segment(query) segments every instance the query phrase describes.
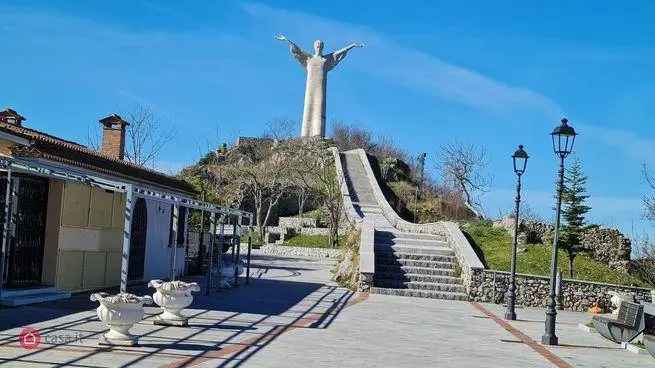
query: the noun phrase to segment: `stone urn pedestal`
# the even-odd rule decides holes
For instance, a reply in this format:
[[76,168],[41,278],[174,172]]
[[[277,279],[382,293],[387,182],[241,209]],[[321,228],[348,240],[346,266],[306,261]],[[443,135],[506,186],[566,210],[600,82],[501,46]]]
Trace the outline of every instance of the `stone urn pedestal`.
[[[238,277],[242,275],[244,271],[245,265],[244,261],[241,260],[235,264],[230,260],[223,260],[222,266],[220,271],[221,275],[221,282],[219,287],[224,288],[230,288],[235,286],[235,267],[236,269],[236,276]],[[218,266],[214,266],[211,274],[218,275],[219,272]]]
[[189,283],[181,281],[175,281],[165,282],[161,280],[151,280],[147,286],[157,289],[153,296],[154,302],[162,308],[163,312],[154,318],[153,323],[158,325],[175,326],[188,326],[188,318],[181,314],[182,310],[189,306],[193,301],[193,297],[192,292],[199,292],[200,288],[197,283]]
[[142,320],[144,315],[143,304],[152,304],[152,298],[148,296],[139,297],[135,295],[127,293],[120,293],[115,295],[111,295],[107,293],[95,293],[90,296],[90,300],[99,302],[100,306],[97,309],[97,314],[100,320],[109,326],[109,331],[102,336],[98,344],[102,345],[135,346],[138,342],[137,337],[129,333],[130,328],[136,323]]

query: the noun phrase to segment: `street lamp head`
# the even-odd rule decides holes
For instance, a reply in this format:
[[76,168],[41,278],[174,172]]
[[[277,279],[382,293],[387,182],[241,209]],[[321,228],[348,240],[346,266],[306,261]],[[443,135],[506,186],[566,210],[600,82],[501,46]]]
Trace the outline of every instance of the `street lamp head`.
[[563,158],[567,156],[572,152],[575,139],[577,135],[573,127],[569,126],[567,118],[563,118],[560,125],[555,128],[551,134],[553,146],[554,153],[558,155]]
[[529,157],[527,153],[524,149],[524,145],[519,145],[517,149],[512,156],[513,162],[514,170],[517,175],[521,175],[525,172],[527,161]]

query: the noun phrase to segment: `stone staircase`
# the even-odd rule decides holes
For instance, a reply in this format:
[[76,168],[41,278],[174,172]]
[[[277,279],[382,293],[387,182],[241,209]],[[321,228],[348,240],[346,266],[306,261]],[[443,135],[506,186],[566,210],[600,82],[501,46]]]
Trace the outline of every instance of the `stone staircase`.
[[384,215],[380,206],[377,202],[359,155],[351,150],[340,154],[344,174],[353,205],[361,217],[373,223],[375,228],[374,246],[375,250],[375,264],[374,287],[370,288],[371,293],[428,298],[458,300],[466,300],[467,296],[457,271],[456,261],[454,252],[444,238],[437,235],[402,232],[394,227]]
[[376,232],[375,239],[375,262],[376,272],[374,278],[374,287],[370,292],[382,294],[456,300],[466,300],[466,295],[461,280],[457,275],[455,258],[453,250],[442,240],[435,236],[420,234],[389,232]]

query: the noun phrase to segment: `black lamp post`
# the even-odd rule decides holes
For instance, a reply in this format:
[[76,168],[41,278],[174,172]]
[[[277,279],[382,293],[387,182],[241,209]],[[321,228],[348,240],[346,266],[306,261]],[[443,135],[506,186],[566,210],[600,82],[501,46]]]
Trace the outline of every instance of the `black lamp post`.
[[527,161],[529,157],[527,153],[523,148],[523,145],[519,145],[517,151],[512,155],[514,171],[517,176],[517,191],[515,201],[515,210],[514,217],[515,221],[514,226],[514,231],[512,247],[511,269],[510,282],[506,297],[507,301],[507,308],[505,316],[505,319],[512,320],[516,320],[515,306],[516,294],[516,284],[515,277],[516,273],[517,241],[519,226],[519,209],[521,197],[520,195],[521,187],[521,178],[526,169]]
[[554,153],[560,158],[559,179],[557,190],[556,220],[555,225],[555,232],[553,242],[551,264],[551,270],[550,291],[546,314],[545,328],[545,332],[542,338],[542,344],[549,345],[558,345],[558,340],[556,333],[556,297],[558,246],[562,197],[564,184],[564,160],[572,151],[576,136],[574,128],[568,125],[568,120],[564,118],[559,126],[555,128],[551,134]]

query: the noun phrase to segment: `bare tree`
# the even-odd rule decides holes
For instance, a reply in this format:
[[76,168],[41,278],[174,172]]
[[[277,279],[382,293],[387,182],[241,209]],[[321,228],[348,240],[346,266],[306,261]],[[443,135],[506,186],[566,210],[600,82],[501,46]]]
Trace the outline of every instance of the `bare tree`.
[[651,193],[644,195],[643,199],[644,211],[644,215],[647,219],[651,221],[655,221],[655,179],[650,173],[646,164],[643,164],[642,169],[642,173],[646,182],[651,189]]
[[265,133],[263,137],[278,140],[290,140],[296,136],[297,122],[287,119],[273,119],[267,123],[266,129]]
[[329,242],[334,248],[338,242],[338,233],[341,223],[343,211],[343,202],[341,196],[341,187],[343,178],[337,175],[337,173],[333,156],[323,141],[315,140],[311,141],[297,142],[293,150],[295,158],[292,164],[296,185],[306,188],[306,192],[310,192],[315,196],[317,201],[321,204],[321,209],[325,214],[328,220],[329,236]]
[[[639,237],[633,236],[633,240],[636,244],[636,258],[633,262],[633,272],[637,277],[655,287],[655,244],[646,233]],[[655,178],[650,173],[646,164],[643,164],[642,169],[643,176],[651,191],[643,197],[644,217],[650,221],[655,222]]]
[[126,135],[127,140],[125,158],[128,161],[141,166],[154,166],[156,160],[164,146],[172,140],[174,133],[172,129],[166,130],[163,128],[160,122],[155,116],[151,108],[147,106],[138,105],[124,116],[129,124],[127,128]]
[[348,125],[338,121],[333,123],[332,138],[334,140],[335,144],[340,151],[343,151],[360,148],[365,150],[368,152],[372,150],[376,145],[370,132],[370,131],[357,127]]
[[216,176],[220,175],[230,181],[234,186],[239,188],[238,192],[251,198],[254,203],[256,224],[260,236],[263,240],[265,226],[267,226],[272,210],[292,185],[290,170],[292,160],[289,160],[288,144],[283,142],[279,143],[260,141],[252,143],[239,145],[230,151],[225,161],[209,167],[209,171]]
[[[126,130],[125,160],[140,166],[154,167],[159,156],[163,148],[173,139],[175,130],[172,128],[166,128],[155,115],[150,107],[142,105],[135,105],[130,111],[121,113],[124,120],[129,123]],[[90,128],[87,137],[87,145],[94,150],[100,150],[101,146],[101,134],[98,128],[94,125],[95,128]]]
[[438,166],[442,173],[444,180],[451,183],[460,191],[464,198],[464,202],[469,209],[475,213],[477,217],[481,217],[480,203],[477,197],[482,193],[488,191],[491,181],[491,177],[485,174],[485,172],[488,162],[485,149],[472,144],[464,144],[457,142],[449,144],[443,145],[438,155]]
[[209,164],[206,168],[208,174],[206,178],[208,185],[211,189],[213,194],[210,198],[216,203],[222,206],[227,207],[240,208],[243,202],[247,189],[244,182],[241,180],[237,180],[233,177],[234,171],[224,165]]
[[648,234],[645,233],[640,236],[633,236],[633,243],[635,244],[636,256],[631,265],[632,271],[630,272],[638,278],[654,287],[655,285],[655,243],[650,238]]

